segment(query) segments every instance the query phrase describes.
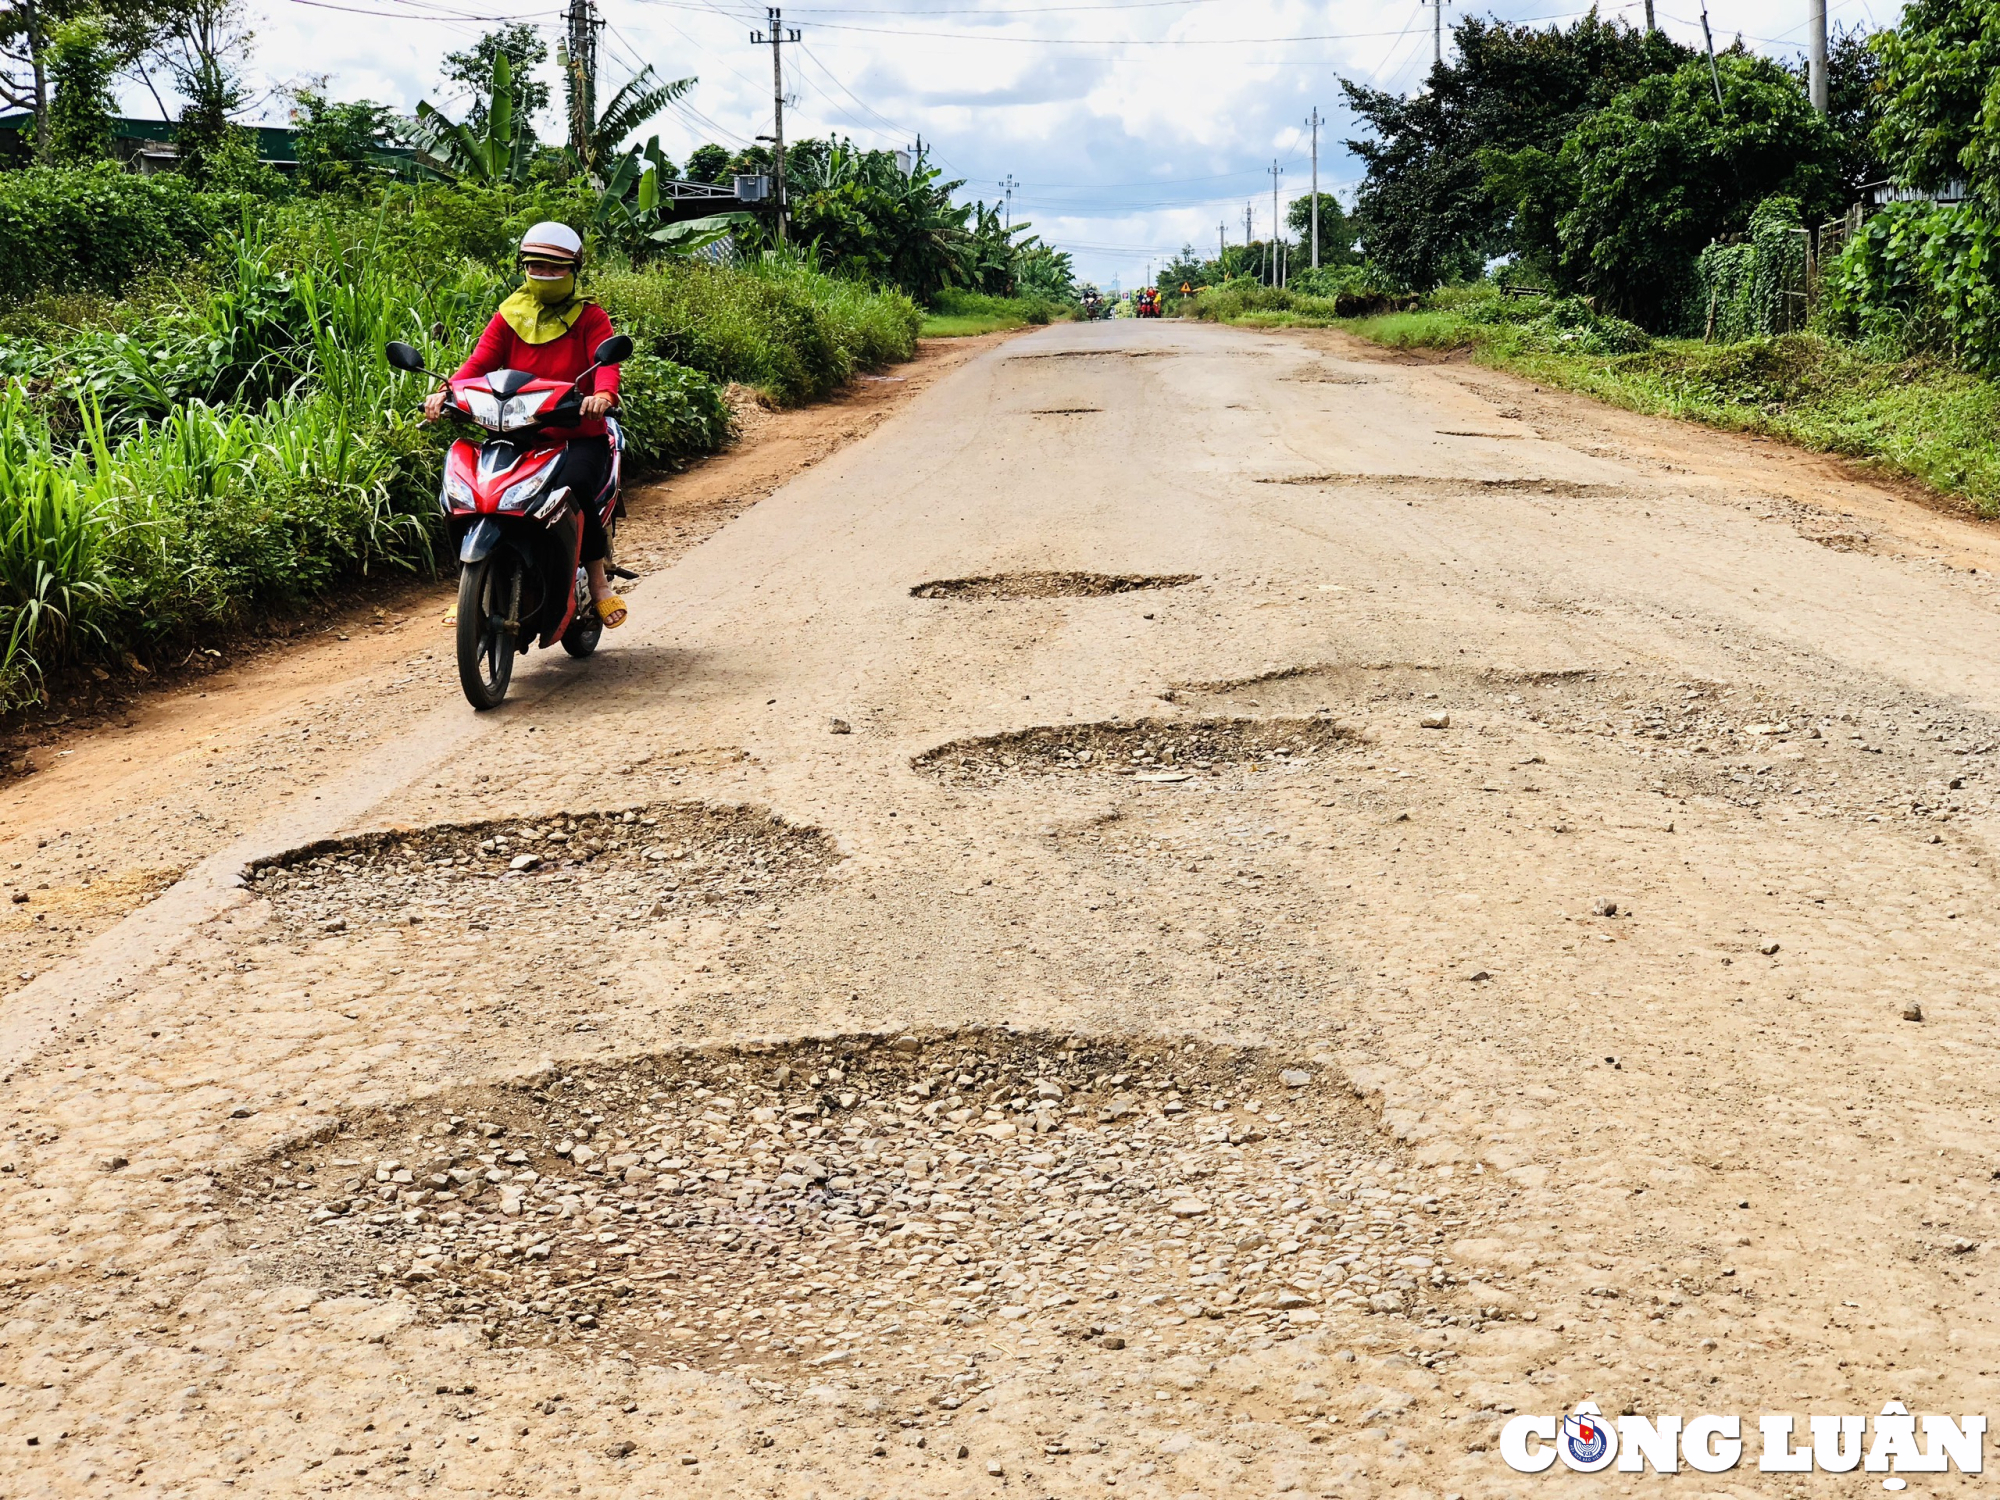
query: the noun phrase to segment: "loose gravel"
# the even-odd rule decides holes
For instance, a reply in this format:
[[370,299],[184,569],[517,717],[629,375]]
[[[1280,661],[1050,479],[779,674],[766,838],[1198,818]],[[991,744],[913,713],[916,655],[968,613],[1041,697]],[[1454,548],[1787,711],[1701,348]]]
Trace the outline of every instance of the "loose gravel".
[[280,1247],[265,1263],[276,1280],[326,1284],[328,1293],[416,1300],[430,1318],[474,1321],[497,1346],[575,1344],[661,1363],[796,1369],[918,1360],[968,1327],[1017,1345],[1092,1340],[1111,1350],[1196,1341],[1223,1349],[1292,1336],[1343,1314],[1479,1327],[1499,1310],[1468,1305],[1442,1241],[1483,1218],[1479,1182],[1420,1169],[1390,1147],[1318,1062],[1200,1044],[1099,1041],[1000,1030],[749,1045],[571,1069],[511,1087],[463,1090],[356,1120],[237,1181],[237,1236]]
[[1042,726],[995,736],[949,742],[914,759],[915,768],[952,783],[993,784],[1013,776],[1092,776],[1175,782],[1217,777],[1241,767],[1302,768],[1320,758],[1356,747],[1356,732],[1325,715],[1304,718],[1159,720]]
[[248,884],[293,928],[336,933],[374,923],[449,921],[475,928],[518,922],[523,911],[587,902],[598,921],[636,920],[704,907],[731,913],[821,880],[838,860],[826,836],[752,807],[662,804],[620,811],[577,813],[383,832],[307,846],[252,868]]
[[911,589],[911,595],[918,598],[983,601],[1106,596],[1129,592],[1178,587],[1198,581],[1200,575],[1110,575],[1086,572],[1034,571],[926,582]]

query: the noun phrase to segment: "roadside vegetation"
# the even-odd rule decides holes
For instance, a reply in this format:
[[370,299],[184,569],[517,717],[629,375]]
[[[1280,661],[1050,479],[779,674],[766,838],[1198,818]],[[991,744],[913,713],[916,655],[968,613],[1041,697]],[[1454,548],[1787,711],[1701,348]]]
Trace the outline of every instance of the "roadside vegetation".
[[1728,343],[1650,337],[1635,326],[1597,315],[1580,302],[1512,299],[1489,286],[1435,293],[1418,309],[1347,321],[1339,326],[1392,348],[1470,351],[1476,359],[1549,385],[1595,396],[1626,408],[1780,438],[1808,448],[1881,465],[1966,501],[1983,517],[2000,517],[2000,390],[1988,376],[1964,370],[1936,354],[1910,353],[1810,332],[1754,337]]
[[[1351,211],[1321,202],[1321,270],[1278,276],[1280,265],[1305,263],[1311,244],[1234,247],[1218,262],[1186,254],[1160,280],[1197,289],[1168,303],[1179,315],[1266,326],[1339,326],[1390,347],[1458,351],[1545,382],[1641,410],[1761,433],[1905,473],[1989,516],[2000,515],[2000,393],[2000,118],[1990,84],[2000,69],[2000,13],[1978,0],[1915,0],[1894,30],[1834,33],[1825,116],[1806,100],[1804,71],[1732,47],[1714,58],[1597,15],[1546,29],[1470,17],[1453,27],[1457,55],[1408,98],[1343,84],[1368,136],[1351,144],[1368,170]],[[1300,233],[1310,202],[1301,198],[1287,220]],[[1876,204],[1885,180],[1901,201]]]
[[933,298],[920,329],[921,337],[963,337],[1075,318],[1075,304],[1034,296],[1006,297],[946,288]]
[[[436,488],[449,430],[417,420],[426,382],[390,371],[381,353],[390,338],[416,343],[434,369],[453,369],[516,280],[514,248],[528,224],[554,218],[584,231],[590,259],[583,286],[638,345],[623,371],[622,413],[637,471],[670,470],[731,440],[731,384],[783,406],[821,399],[856,373],[910,357],[927,313],[1005,325],[1065,315],[1076,293],[1067,259],[983,203],[962,203],[934,165],[831,140],[798,142],[787,155],[791,233],[780,245],[770,197],[722,214],[677,209],[664,184],[770,173],[769,154],[704,146],[678,165],[637,132],[695,84],[640,71],[590,111],[568,99],[568,143],[543,142],[534,130],[551,90],[534,76],[549,50],[531,26],[506,26],[441,64],[461,102],[401,117],[382,105],[300,90],[292,100],[297,170],[286,176],[258,161],[255,136],[229,122],[242,105],[249,40],[240,9],[206,0],[168,0],[100,25],[28,11],[0,46],[46,54],[50,67],[9,76],[35,112],[23,155],[0,173],[0,269],[13,296],[0,319],[0,711],[49,700],[52,688],[144,674],[216,655],[219,637],[366,575],[437,568]],[[115,156],[110,79],[147,63],[168,68],[188,104],[174,130],[178,169],[143,177]]]

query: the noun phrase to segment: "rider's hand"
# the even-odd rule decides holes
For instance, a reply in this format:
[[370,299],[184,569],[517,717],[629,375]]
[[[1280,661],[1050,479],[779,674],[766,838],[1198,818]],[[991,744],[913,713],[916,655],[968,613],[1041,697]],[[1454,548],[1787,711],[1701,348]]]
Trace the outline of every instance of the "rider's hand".
[[582,400],[580,411],[581,417],[592,419],[602,417],[611,410],[614,399],[610,393],[593,393]]
[[440,417],[449,394],[442,388],[433,392],[426,398],[422,409],[425,421],[435,421]]

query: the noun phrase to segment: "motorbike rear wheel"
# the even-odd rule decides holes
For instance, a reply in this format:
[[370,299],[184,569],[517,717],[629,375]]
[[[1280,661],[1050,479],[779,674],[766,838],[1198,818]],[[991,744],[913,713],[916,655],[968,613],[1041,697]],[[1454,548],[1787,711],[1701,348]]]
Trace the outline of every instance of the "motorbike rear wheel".
[[475,709],[486,710],[499,706],[508,691],[516,650],[516,630],[507,623],[518,616],[522,581],[520,561],[505,548],[463,568],[460,577],[456,635],[456,652],[461,686],[468,701]]
[[586,572],[579,568],[576,588],[578,604],[575,614],[561,638],[562,647],[573,658],[585,658],[594,653],[602,638],[603,625],[590,594]]

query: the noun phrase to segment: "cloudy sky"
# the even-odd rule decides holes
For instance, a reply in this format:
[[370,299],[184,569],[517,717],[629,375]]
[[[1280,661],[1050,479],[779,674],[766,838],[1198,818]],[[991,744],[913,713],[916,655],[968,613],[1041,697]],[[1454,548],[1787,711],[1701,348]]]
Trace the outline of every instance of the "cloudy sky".
[[[1015,217],[1073,254],[1080,276],[1130,287],[1187,241],[1213,252],[1220,224],[1239,242],[1247,205],[1257,237],[1269,233],[1273,160],[1285,199],[1308,191],[1311,170],[1307,116],[1321,113],[1320,185],[1349,199],[1359,169],[1342,142],[1354,129],[1340,102],[1339,76],[1402,92],[1418,88],[1432,56],[1433,10],[1422,0],[857,0],[850,4],[787,4],[784,23],[803,32],[802,44],[786,48],[787,137],[840,132],[867,146],[906,147],[919,136],[968,197],[997,198],[1011,175]],[[425,97],[455,113],[458,105],[439,90],[438,59],[503,20],[525,20],[559,37],[563,0],[250,0],[256,36],[255,72],[265,88],[324,74],[334,98],[374,98],[406,110]],[[600,71],[613,88],[645,61],[667,76],[700,79],[685,106],[658,121],[663,146],[677,162],[703,140],[736,146],[772,129],[771,55],[749,41],[765,10],[729,0],[598,0],[606,23]],[[1709,0],[1717,47],[1740,35],[1755,49],[1788,57],[1802,50],[1807,0]],[[1476,11],[1512,21],[1569,22],[1585,12],[1574,0],[1501,0]],[[1692,45],[1701,42],[1700,0],[1654,0],[1661,27]],[[1888,24],[1901,9],[1895,0],[1829,0],[1835,25]],[[1609,0],[1604,15],[1641,20],[1644,0]],[[1467,0],[1444,0],[1447,29]],[[134,112],[155,113],[142,94],[125,101]]]

